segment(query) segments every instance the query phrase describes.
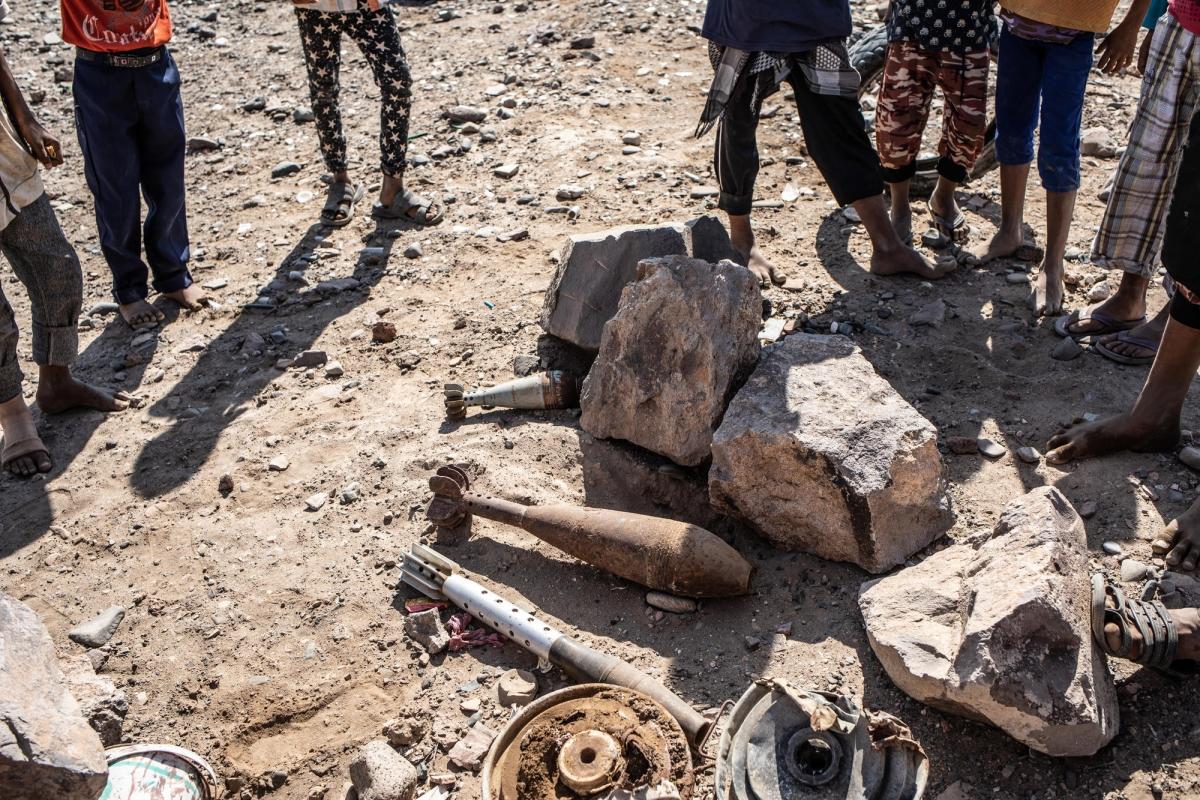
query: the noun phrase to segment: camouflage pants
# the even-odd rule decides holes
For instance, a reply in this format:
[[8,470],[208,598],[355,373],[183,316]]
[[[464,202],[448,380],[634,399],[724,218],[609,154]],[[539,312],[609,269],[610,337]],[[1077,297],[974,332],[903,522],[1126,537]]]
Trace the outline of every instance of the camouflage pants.
[[964,183],[980,152],[986,131],[987,94],[989,55],[986,50],[963,54],[925,51],[913,43],[901,41],[889,44],[878,104],[875,126],[877,145],[886,181],[894,183],[913,178],[935,89],[941,88],[945,104],[938,173],[955,183]]

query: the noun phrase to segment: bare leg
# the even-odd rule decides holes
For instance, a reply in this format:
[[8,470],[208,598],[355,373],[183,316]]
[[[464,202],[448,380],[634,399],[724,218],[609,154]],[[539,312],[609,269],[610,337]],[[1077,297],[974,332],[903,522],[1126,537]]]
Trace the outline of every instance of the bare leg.
[[999,229],[988,244],[974,253],[982,264],[1014,255],[1024,242],[1024,216],[1025,198],[1030,168],[1030,164],[1023,165],[1002,165],[1000,169],[1001,173],[1001,198],[1002,216]]
[[39,381],[36,397],[37,406],[45,413],[52,414],[78,408],[84,408],[110,412],[122,411],[128,407],[131,398],[126,392],[115,392],[90,385],[75,378],[67,367],[41,365],[39,369]]
[[1178,443],[1182,406],[1193,378],[1200,367],[1200,331],[1169,319],[1158,353],[1143,388],[1129,412],[1095,422],[1076,424],[1057,433],[1048,443],[1047,462],[1059,464],[1072,460],[1092,457],[1125,450],[1150,451],[1170,450]]
[[[939,177],[929,201],[929,207],[932,212],[948,222],[952,222],[958,218],[960,211],[955,194],[960,185],[943,176],[939,175]],[[966,241],[968,234],[968,229],[964,226],[957,231],[945,231],[953,244],[960,244]]]
[[1047,242],[1045,255],[1031,299],[1035,317],[1059,315],[1062,311],[1064,298],[1064,258],[1077,192],[1051,192],[1047,191]]
[[[0,428],[3,432],[5,443],[24,441],[37,436],[37,431],[32,414],[22,395],[18,393],[15,397],[0,404]],[[21,477],[28,477],[36,474],[49,472],[52,467],[52,462],[47,452],[39,451],[14,459],[5,466],[11,474]]]
[[787,278],[765,257],[756,245],[750,215],[737,215],[729,214],[731,242],[734,248],[744,261],[746,265],[765,287],[771,283],[782,285]]
[[940,279],[957,267],[957,263],[947,268],[941,269],[931,264],[919,253],[901,240],[890,218],[882,194],[852,203],[871,239],[873,247],[870,271],[877,275],[913,274],[931,280]]
[[907,243],[911,242],[913,237],[912,226],[912,214],[910,202],[910,194],[911,180],[890,183],[891,207],[890,217],[899,239],[903,242]]

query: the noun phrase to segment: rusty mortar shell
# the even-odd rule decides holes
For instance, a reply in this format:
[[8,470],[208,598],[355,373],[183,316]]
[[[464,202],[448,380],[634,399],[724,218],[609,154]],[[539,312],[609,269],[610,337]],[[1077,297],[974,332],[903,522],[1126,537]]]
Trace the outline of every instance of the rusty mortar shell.
[[460,384],[446,384],[444,388],[447,416],[452,419],[465,418],[466,408],[474,406],[486,408],[498,407],[533,410],[575,408],[579,401],[579,380],[573,373],[562,371],[551,371],[513,380],[488,388],[468,391]]
[[576,558],[648,588],[692,598],[713,598],[747,594],[753,567],[732,547],[708,530],[682,521],[606,509],[579,507],[564,504],[531,506],[469,493],[469,478],[457,467],[443,467],[429,482],[434,494],[427,511],[427,518],[441,529],[460,531],[472,514],[519,527]]

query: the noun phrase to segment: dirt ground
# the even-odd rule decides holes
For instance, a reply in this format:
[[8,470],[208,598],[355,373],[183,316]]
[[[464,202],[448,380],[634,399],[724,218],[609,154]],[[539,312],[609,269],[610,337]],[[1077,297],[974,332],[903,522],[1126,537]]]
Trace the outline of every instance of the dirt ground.
[[[565,501],[671,513],[669,501],[703,486],[703,469],[677,479],[621,467],[634,456],[581,432],[575,412],[474,412],[460,425],[444,421],[441,386],[447,380],[479,385],[511,377],[514,356],[554,352],[536,324],[556,252],[571,233],[693,217],[714,207],[691,190],[711,184],[711,140],[691,138],[709,79],[699,0],[640,3],[473,0],[397,9],[415,78],[410,185],[448,203],[441,227],[376,226],[366,214],[322,240],[314,224],[324,195],[315,128],[292,117],[309,103],[297,33],[288,2],[174,3],[189,135],[218,139],[221,148],[187,157],[194,272],[221,308],[183,316],[159,299],[169,318],[155,336],[139,339],[112,314],[83,331],[78,374],[137,394],[144,404],[121,415],[79,413],[39,420],[56,467],[43,481],[0,478],[0,586],[36,608],[60,643],[69,627],[116,603],[130,609],[101,669],[130,697],[127,738],[185,745],[212,760],[234,795],[341,799],[353,752],[397,715],[430,719],[432,732],[409,755],[433,773],[447,772],[445,751],[468,727],[461,700],[478,696],[488,726],[501,728],[494,677],[534,662],[514,645],[425,658],[403,638],[398,559],[431,531],[423,517],[428,474],[447,461],[466,464],[482,490],[525,502]],[[1058,338],[1027,312],[1027,287],[1006,281],[1009,264],[961,271],[937,285],[867,275],[868,241],[860,226],[847,225],[805,153],[793,107],[776,94],[778,113],[762,123],[759,198],[778,200],[786,184],[815,191],[756,216],[766,249],[803,288],[768,292],[777,312],[797,316],[815,331],[846,322],[876,368],[946,436],[986,436],[1010,446],[1006,457],[944,456],[957,518],[950,539],[985,535],[1008,499],[1045,483],[1099,509],[1086,523],[1096,565],[1116,567],[1099,545],[1110,540],[1149,560],[1149,539],[1193,499],[1199,479],[1171,455],[1129,455],[1059,468],[1021,463],[1010,451],[1044,441],[1072,416],[1127,408],[1146,374],[1090,354],[1065,363],[1049,358]],[[736,698],[754,675],[777,675],[800,685],[845,690],[910,722],[932,760],[931,799],[949,787],[967,798],[1200,798],[1200,725],[1194,686],[1118,665],[1123,729],[1115,742],[1093,758],[1054,760],[1032,752],[996,730],[925,708],[895,689],[868,648],[855,602],[862,571],[773,549],[750,531],[691,506],[691,513],[726,534],[757,567],[754,594],[679,617],[650,614],[638,588],[579,563],[513,529],[477,520],[473,540],[445,552],[485,584],[536,607],[571,633],[652,673],[702,709]],[[17,3],[15,21],[0,27],[4,49],[46,126],[63,137],[68,163],[46,177],[62,225],[84,259],[86,308],[111,298],[73,128],[68,49],[55,41],[57,3]],[[355,175],[376,182],[377,93],[361,56],[349,46],[343,97]],[[1116,161],[1086,158],[1069,268],[1082,281],[1068,301],[1077,307],[1100,274],[1085,258],[1104,206],[1096,197]],[[1120,144],[1133,109],[1139,79],[1093,77],[1084,127],[1104,126]],[[439,111],[458,102],[487,108],[495,142],[453,132]],[[977,240],[999,219],[994,173],[970,187]],[[345,374],[276,369],[276,361],[310,348],[324,349]],[[950,310],[941,328],[912,327],[906,318],[939,297]],[[5,263],[0,276],[24,332],[30,329],[26,296]],[[583,185],[578,218],[549,211],[562,184]],[[381,317],[396,324],[396,342],[373,345],[369,328]],[[289,159],[303,166],[295,176],[272,180],[272,166]],[[478,796],[478,778],[461,774],[455,797]],[[1031,191],[1028,223],[1041,230],[1043,202]],[[621,155],[625,131],[642,133],[641,152]],[[593,51],[570,51],[571,37],[595,33]],[[320,491],[331,498],[318,512],[305,511],[305,499]],[[495,165],[520,163],[515,179],[494,178]],[[874,7],[854,6],[860,28],[876,20]],[[280,454],[291,461],[285,472],[266,467]],[[258,96],[267,110],[242,110]],[[542,689],[564,684],[549,673]]]

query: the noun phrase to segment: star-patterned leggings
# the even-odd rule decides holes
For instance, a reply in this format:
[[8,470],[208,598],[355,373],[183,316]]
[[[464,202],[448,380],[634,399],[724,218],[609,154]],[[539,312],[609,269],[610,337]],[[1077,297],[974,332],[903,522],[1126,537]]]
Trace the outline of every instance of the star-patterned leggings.
[[398,177],[404,173],[411,101],[411,76],[392,9],[385,7],[376,11],[326,12],[297,8],[296,12],[307,71],[311,98],[322,153],[327,169],[334,173],[347,170],[347,147],[338,104],[341,38],[344,33],[355,42],[370,65],[381,94],[381,125],[380,134],[381,168],[386,175]]

